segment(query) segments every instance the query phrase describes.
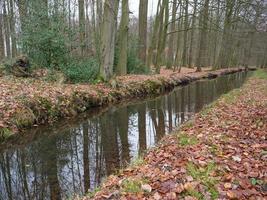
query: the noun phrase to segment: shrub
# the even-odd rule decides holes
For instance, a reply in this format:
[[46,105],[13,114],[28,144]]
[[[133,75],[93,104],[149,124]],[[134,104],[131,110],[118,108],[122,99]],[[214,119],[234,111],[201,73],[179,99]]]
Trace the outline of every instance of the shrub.
[[68,82],[74,83],[83,82],[92,82],[97,78],[99,70],[99,66],[98,62],[94,59],[92,58],[91,58],[84,60],[80,61],[74,60],[69,63],[66,65],[61,67],[61,71],[63,72],[66,77]]
[[[28,6],[29,14],[25,21],[23,33],[21,38],[20,45],[25,53],[30,57],[33,62],[33,64],[39,67],[57,68],[59,66],[66,63],[66,59],[68,56],[69,52],[67,45],[69,42],[69,35],[67,27],[62,21],[65,17],[63,12],[60,12],[57,14],[54,13],[48,14],[46,9],[42,9],[46,7],[43,0],[36,0],[30,2]],[[47,9],[50,9],[51,4],[49,4]]]

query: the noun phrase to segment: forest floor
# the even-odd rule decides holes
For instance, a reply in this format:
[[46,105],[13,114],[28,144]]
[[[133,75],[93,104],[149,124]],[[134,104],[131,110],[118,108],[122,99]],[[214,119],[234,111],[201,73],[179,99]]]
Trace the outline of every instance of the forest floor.
[[212,104],[208,106],[199,113],[190,121],[185,124],[175,133],[165,137],[158,146],[148,151],[144,158],[136,160],[131,166],[126,169],[122,170],[116,175],[111,176],[105,181],[100,189],[81,199],[153,199],[157,200],[164,199],[183,199],[187,200],[204,199],[267,199],[267,145],[266,141],[267,137],[267,73],[258,69],[254,74],[240,89],[236,89],[223,96]]
[[61,118],[72,117],[92,107],[101,106],[122,101],[123,100],[142,97],[152,95],[157,95],[171,90],[176,86],[204,78],[213,78],[220,75],[237,72],[245,69],[243,68],[232,68],[213,71],[209,68],[205,68],[202,72],[195,72],[195,69],[182,68],[181,73],[170,70],[163,69],[160,74],[154,75],[131,75],[118,77],[112,80],[108,83],[90,84],[63,84],[52,82],[48,82],[44,77],[32,78],[21,78],[10,76],[4,76],[0,77],[0,141],[26,128],[56,121]]

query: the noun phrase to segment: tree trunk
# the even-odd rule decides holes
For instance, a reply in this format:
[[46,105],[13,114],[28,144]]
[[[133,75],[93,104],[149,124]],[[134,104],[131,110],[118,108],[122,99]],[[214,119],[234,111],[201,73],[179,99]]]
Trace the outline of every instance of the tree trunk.
[[25,32],[26,17],[27,9],[26,4],[26,0],[20,0],[18,1],[17,2],[18,8],[20,19],[21,30],[22,34]]
[[0,62],[3,58],[4,60],[5,55],[4,48],[4,41],[3,28],[3,24],[2,19],[3,21],[3,16],[0,10]]
[[235,3],[235,1],[229,0],[227,0],[226,3],[226,7],[224,23],[223,34],[222,39],[222,43],[216,66],[216,68],[219,68],[228,67],[229,63],[229,51],[231,44],[230,44],[231,26],[232,17]]
[[101,57],[100,74],[105,81],[109,80],[112,77],[113,73],[114,55],[116,26],[118,10],[119,2],[119,0],[105,0],[104,6],[103,25],[102,29],[101,48]]
[[175,33],[174,33],[176,26],[176,20],[177,4],[177,0],[173,0],[172,11],[171,32],[168,43],[168,55],[167,66],[165,66],[169,69],[173,66],[174,58],[174,47]]
[[165,49],[167,33],[168,28],[169,12],[169,0],[163,0],[162,11],[162,15],[160,15],[160,22],[158,40],[157,53],[155,66],[156,68],[156,73],[160,74],[160,67],[162,63],[163,53]]
[[209,0],[205,0],[204,5],[201,16],[201,26],[200,37],[200,41],[199,52],[197,60],[197,71],[201,71],[201,68],[205,66],[206,66],[207,54],[207,26],[208,22]]
[[193,54],[194,38],[195,27],[196,15],[195,17],[196,13],[197,5],[197,0],[194,0],[193,13],[192,20],[191,29],[190,42],[189,57],[189,64],[188,62],[189,68],[192,68],[193,66]]
[[11,36],[12,46],[11,51],[12,49],[11,53],[12,51],[12,57],[15,57],[17,53],[16,42],[17,44],[16,39],[15,23],[14,3],[13,0],[10,0],[10,26]]
[[183,48],[182,61],[182,66],[185,67],[186,67],[187,63],[187,44],[188,28],[188,0],[185,0],[184,11],[184,38]]
[[4,25],[5,39],[5,43],[6,53],[7,57],[11,58],[11,51],[10,42],[11,44],[10,36],[10,32],[9,13],[7,12],[7,8],[8,6],[6,1],[4,1],[3,8]]
[[163,11],[162,7],[161,0],[158,1],[157,12],[154,23],[153,28],[151,39],[148,51],[147,59],[146,62],[147,60],[146,66],[150,68],[152,63],[153,63],[153,58],[154,52],[157,46],[157,39],[158,31],[160,23],[160,16],[163,15]]
[[84,56],[85,52],[85,45],[86,47],[85,42],[85,21],[84,4],[84,0],[79,0],[79,26],[80,40],[81,56]]
[[128,29],[129,21],[129,5],[128,0],[122,0],[122,15],[119,30],[118,44],[119,50],[119,58],[116,73],[118,75],[123,75],[127,74],[127,60],[128,42],[128,33],[129,27]]
[[146,63],[146,59],[147,43],[147,23],[148,5],[148,0],[140,0],[139,11],[139,59],[145,63]]

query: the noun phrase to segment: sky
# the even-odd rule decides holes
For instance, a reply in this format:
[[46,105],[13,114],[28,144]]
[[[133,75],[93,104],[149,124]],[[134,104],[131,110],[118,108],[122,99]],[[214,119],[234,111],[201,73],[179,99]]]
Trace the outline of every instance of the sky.
[[[129,0],[129,6],[130,10],[133,14],[134,16],[138,17],[139,5],[139,1],[141,0]],[[156,12],[158,0],[148,0],[148,16],[151,16],[151,13],[153,16]]]

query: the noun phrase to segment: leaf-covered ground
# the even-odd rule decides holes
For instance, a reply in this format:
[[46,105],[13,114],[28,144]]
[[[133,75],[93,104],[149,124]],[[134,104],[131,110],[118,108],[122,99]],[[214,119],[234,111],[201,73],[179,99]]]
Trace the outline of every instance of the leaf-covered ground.
[[253,77],[240,89],[235,90],[224,96],[195,116],[193,120],[187,123],[182,127],[175,134],[165,137],[159,145],[149,151],[143,159],[139,160],[130,167],[122,171],[117,175],[109,177],[104,183],[98,192],[89,194],[82,199],[153,199],[157,200],[162,199],[183,199],[187,200],[200,199],[267,199],[267,135],[267,73],[258,70]]
[[71,117],[92,107],[120,101],[124,99],[161,93],[174,87],[184,82],[189,82],[198,79],[205,78],[212,73],[217,76],[217,75],[236,72],[243,69],[225,69],[209,72],[209,68],[205,69],[201,72],[195,73],[195,69],[191,69],[183,68],[180,73],[169,70],[163,69],[159,75],[133,75],[118,77],[106,84],[102,83],[94,85],[90,84],[58,84],[45,81],[41,78],[17,78],[10,76],[0,77],[0,140],[18,132],[22,129],[31,126],[55,121],[60,118]]

